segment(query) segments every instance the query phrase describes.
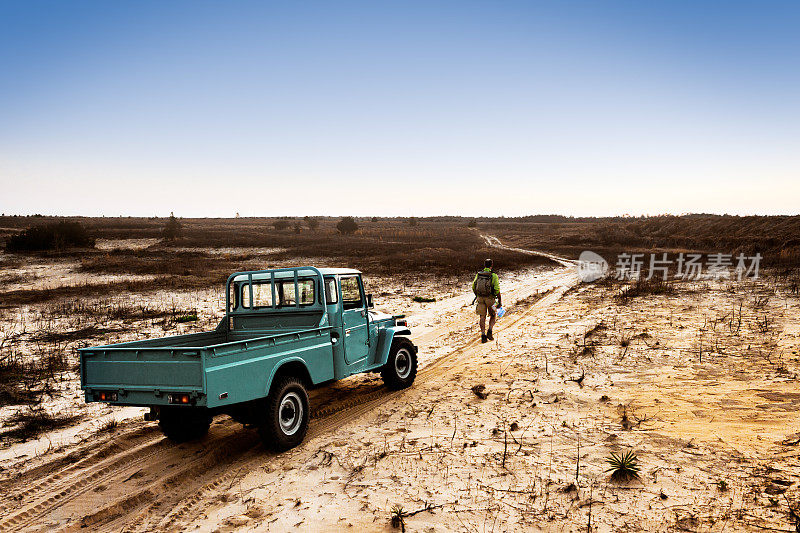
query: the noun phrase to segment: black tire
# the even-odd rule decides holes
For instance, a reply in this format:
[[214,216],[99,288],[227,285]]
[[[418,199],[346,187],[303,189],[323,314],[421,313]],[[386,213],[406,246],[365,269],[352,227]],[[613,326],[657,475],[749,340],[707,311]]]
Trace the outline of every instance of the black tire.
[[165,436],[174,442],[179,443],[199,439],[206,435],[208,431],[213,417],[203,408],[178,408],[162,407],[159,416],[159,425]]
[[302,381],[295,377],[283,377],[274,382],[270,393],[266,400],[265,411],[258,428],[259,434],[266,446],[277,452],[285,451],[299,445],[303,440],[307,430],[310,417],[308,395],[305,387]]
[[417,349],[409,339],[405,337],[395,337],[392,342],[387,362],[381,371],[381,375],[387,387],[393,390],[399,390],[409,387],[413,382],[416,376],[417,370]]

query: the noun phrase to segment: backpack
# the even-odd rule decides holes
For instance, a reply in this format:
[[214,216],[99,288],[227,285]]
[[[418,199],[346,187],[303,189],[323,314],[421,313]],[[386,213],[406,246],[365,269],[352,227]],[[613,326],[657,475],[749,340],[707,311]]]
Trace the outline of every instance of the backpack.
[[477,273],[477,277],[475,283],[474,291],[477,296],[484,297],[490,297],[494,295],[492,282],[493,276],[492,272],[481,271]]

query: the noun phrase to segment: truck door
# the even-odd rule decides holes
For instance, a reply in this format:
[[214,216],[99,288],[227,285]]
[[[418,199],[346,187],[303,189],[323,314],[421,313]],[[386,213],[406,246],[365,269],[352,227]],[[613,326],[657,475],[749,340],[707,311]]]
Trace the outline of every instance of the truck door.
[[340,278],[343,312],[342,317],[342,338],[344,339],[345,361],[351,371],[355,371],[366,364],[368,354],[367,307],[360,275],[347,275]]

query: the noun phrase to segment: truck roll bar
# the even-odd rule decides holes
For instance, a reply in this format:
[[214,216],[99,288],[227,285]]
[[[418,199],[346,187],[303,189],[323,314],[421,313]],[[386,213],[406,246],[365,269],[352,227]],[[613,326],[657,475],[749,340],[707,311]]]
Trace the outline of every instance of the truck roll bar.
[[[276,274],[287,273],[293,273],[295,300],[293,309],[300,309],[299,280],[299,273],[305,271],[312,273],[319,281],[321,299],[315,297],[315,302],[308,308],[321,310],[322,314],[317,327],[321,327],[328,322],[327,297],[323,274],[318,268],[311,266],[296,267],[235,272],[227,278],[225,289],[225,324],[230,328],[230,318],[235,315],[243,315],[258,312],[254,306],[253,280],[265,279],[268,273],[271,286],[271,307],[265,307],[277,312],[281,310],[277,305],[276,281]],[[247,311],[231,311],[230,292],[231,283],[241,276],[247,276],[250,307]]]

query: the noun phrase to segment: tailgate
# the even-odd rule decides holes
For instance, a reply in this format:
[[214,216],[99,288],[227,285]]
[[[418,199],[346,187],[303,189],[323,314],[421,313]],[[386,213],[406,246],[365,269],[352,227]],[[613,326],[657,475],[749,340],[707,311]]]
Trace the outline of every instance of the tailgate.
[[[203,371],[201,350],[158,348],[142,349],[124,348],[81,349],[81,386],[86,390],[88,398],[92,390],[115,390],[123,391],[119,403],[130,403],[125,400],[126,392],[146,391],[151,393],[192,391],[203,392]],[[138,393],[129,400],[140,397]]]

